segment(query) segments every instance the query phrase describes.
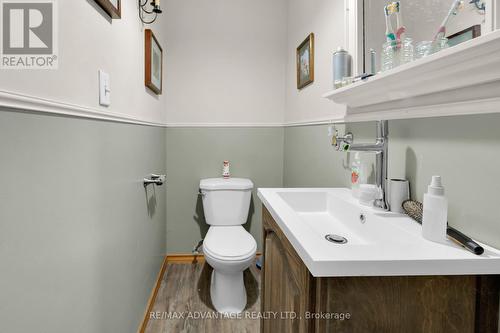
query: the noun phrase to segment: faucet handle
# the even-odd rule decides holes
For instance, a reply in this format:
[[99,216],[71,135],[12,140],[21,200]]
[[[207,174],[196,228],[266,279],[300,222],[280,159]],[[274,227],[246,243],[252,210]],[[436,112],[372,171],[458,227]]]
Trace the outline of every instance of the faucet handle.
[[352,132],[348,132],[342,139],[347,145],[351,145],[353,142],[354,141],[353,134]]
[[346,134],[344,135],[346,136],[340,136],[338,135],[338,131],[336,131],[336,133],[332,138],[332,145],[336,147],[334,148],[338,151],[348,151],[353,141],[353,134],[350,132]]

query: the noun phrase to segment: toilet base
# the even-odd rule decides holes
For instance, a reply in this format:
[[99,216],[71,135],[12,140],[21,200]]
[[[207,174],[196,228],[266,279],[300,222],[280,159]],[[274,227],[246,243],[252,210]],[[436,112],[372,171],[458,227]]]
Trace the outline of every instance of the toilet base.
[[247,297],[244,282],[243,273],[242,271],[234,273],[224,273],[218,272],[214,269],[212,272],[210,290],[212,303],[217,311],[221,313],[236,314],[241,313],[245,308],[247,301]]

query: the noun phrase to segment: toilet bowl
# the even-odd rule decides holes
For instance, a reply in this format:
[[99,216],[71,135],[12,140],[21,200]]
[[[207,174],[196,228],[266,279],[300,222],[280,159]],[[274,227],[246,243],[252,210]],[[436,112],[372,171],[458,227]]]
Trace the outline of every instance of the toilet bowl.
[[203,246],[206,261],[213,269],[210,286],[210,291],[212,303],[217,311],[224,313],[239,313],[243,311],[247,302],[247,296],[244,284],[244,277],[243,273],[253,262],[256,252],[257,247],[254,239],[243,227],[239,226],[220,227],[212,226],[209,230],[205,238]]
[[205,219],[210,226],[203,243],[203,251],[207,262],[213,269],[210,285],[210,292],[212,303],[216,310],[223,313],[239,313],[244,310],[247,300],[247,295],[244,284],[243,273],[252,263],[255,257],[257,247],[255,239],[242,226],[247,221],[253,183],[247,179],[231,178],[233,179],[213,178],[200,181],[200,192],[202,196]]

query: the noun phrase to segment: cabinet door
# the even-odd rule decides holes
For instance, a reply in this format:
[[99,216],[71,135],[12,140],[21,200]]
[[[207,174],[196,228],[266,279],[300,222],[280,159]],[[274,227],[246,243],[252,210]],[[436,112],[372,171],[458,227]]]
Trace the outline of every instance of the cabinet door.
[[262,311],[269,316],[261,321],[261,331],[265,333],[290,332],[313,332],[312,321],[305,319],[305,313],[312,308],[312,298],[314,294],[312,286],[312,278],[308,270],[272,218],[264,208],[264,263],[262,279]]

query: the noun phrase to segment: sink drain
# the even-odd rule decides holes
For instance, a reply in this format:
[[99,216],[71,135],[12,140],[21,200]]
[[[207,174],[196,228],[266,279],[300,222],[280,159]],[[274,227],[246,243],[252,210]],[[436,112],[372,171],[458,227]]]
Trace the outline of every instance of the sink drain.
[[325,239],[330,242],[338,244],[344,244],[348,242],[348,240],[344,237],[337,235],[333,234],[329,234],[325,236]]

